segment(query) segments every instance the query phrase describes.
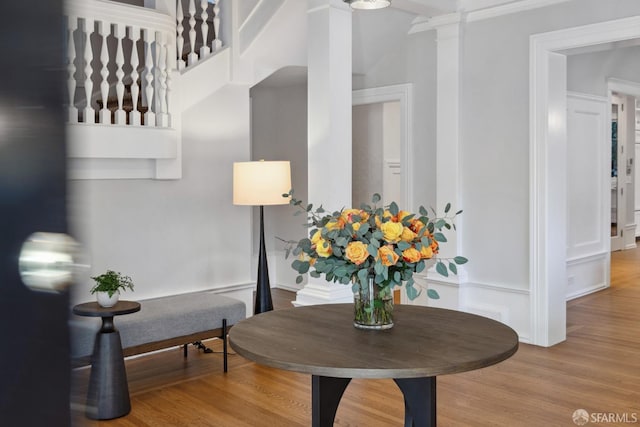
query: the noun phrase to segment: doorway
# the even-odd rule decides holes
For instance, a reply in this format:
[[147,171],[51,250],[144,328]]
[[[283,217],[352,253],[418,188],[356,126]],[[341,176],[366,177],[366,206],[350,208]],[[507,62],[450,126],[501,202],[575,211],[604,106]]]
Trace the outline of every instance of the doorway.
[[530,274],[530,298],[532,343],[549,347],[566,339],[566,285],[567,279],[566,256],[566,208],[567,189],[565,173],[567,154],[565,145],[566,133],[566,54],[559,53],[568,49],[640,38],[640,17],[627,18],[534,35],[530,39],[531,70],[530,87],[530,131],[531,174],[530,199],[530,251],[531,255]]

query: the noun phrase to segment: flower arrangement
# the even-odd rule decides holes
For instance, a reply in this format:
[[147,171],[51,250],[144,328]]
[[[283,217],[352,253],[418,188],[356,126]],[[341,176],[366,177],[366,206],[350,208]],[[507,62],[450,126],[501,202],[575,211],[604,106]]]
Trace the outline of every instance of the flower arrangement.
[[[314,210],[312,204],[304,206],[300,200],[295,199],[291,190],[285,197],[291,197],[290,204],[300,209],[295,214],[306,213],[308,221],[309,238],[287,242],[286,257],[292,252],[297,258],[291,265],[299,274],[295,282],[302,283],[302,275],[307,273],[316,278],[325,275],[326,280],[346,284],[352,283],[354,294],[367,286],[370,278],[389,298],[392,287],[404,285],[409,299],[414,300],[420,293],[415,287],[413,274],[423,271],[428,260],[433,260],[437,272],[445,277],[450,273],[457,274],[457,265],[465,264],[468,260],[460,255],[450,259],[437,258],[440,244],[446,242],[445,230],[455,229],[454,218],[463,211],[450,214],[451,204],[446,205],[442,218],[432,209],[433,217],[429,217],[427,210],[421,206],[418,215],[402,210],[393,202],[385,208],[377,206],[381,199],[380,194],[374,194],[372,200],[373,206],[363,204],[360,209],[345,209],[329,214],[321,206]],[[434,299],[439,298],[438,292],[428,288],[427,296]]]

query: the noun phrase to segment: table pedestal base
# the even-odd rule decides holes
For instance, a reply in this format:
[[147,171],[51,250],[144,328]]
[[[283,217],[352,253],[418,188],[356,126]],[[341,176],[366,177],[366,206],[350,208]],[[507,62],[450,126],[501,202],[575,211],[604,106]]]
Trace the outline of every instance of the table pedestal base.
[[[128,414],[131,408],[126,373],[120,336],[117,330],[112,329],[112,320],[103,323],[103,329],[97,333],[94,348],[88,394],[86,414],[88,418],[101,420],[117,418]],[[111,325],[111,331],[104,331],[106,325],[108,330]]]
[[[404,396],[405,408],[405,427],[436,427],[436,377],[394,379]],[[332,427],[334,422],[336,412],[343,393],[350,382],[352,378],[340,378],[312,375],[312,427]]]

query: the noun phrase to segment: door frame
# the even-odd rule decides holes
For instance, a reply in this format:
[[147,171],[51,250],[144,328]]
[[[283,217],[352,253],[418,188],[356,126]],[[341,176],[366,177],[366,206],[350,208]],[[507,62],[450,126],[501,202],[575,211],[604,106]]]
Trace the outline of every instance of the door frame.
[[401,183],[404,200],[407,208],[412,211],[415,209],[413,197],[413,181],[411,178],[413,171],[413,163],[411,153],[413,152],[412,131],[413,104],[412,97],[413,88],[411,83],[402,84],[355,90],[352,91],[352,106],[398,101],[400,104],[400,141]]
[[567,195],[566,178],[562,177],[566,163],[566,54],[564,50],[600,44],[640,38],[640,16],[636,16],[539,34],[530,36],[530,273],[530,319],[532,344],[551,346],[566,339],[566,297],[565,293],[567,280],[566,259],[566,199]]

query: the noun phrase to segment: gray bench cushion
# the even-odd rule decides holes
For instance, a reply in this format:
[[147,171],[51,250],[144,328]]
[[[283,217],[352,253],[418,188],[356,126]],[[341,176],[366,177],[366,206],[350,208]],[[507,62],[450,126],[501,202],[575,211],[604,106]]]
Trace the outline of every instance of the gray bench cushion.
[[[156,298],[139,301],[141,305],[141,310],[135,313],[114,317],[114,323],[116,328],[120,333],[123,348],[131,347],[210,330],[221,328],[223,319],[227,318],[227,325],[231,326],[246,317],[246,308],[244,303],[239,300],[210,292],[197,292]],[[100,327],[101,322],[100,318],[90,318],[73,315],[70,322],[72,343],[72,357],[76,358],[90,355],[93,351],[95,336]]]

